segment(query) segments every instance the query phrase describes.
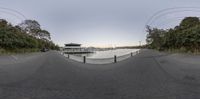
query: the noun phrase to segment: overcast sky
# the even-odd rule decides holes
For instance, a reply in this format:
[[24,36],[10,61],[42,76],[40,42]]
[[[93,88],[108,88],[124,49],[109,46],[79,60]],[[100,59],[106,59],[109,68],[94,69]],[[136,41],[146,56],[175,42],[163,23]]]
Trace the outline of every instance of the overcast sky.
[[[32,19],[36,20],[40,23],[42,27],[50,32],[52,36],[52,40],[57,44],[63,46],[64,43],[80,43],[84,46],[99,46],[104,47],[117,46],[138,45],[140,40],[141,41],[145,42],[146,34],[144,29],[146,22],[150,19],[152,15],[161,10],[169,8],[179,7],[198,7],[200,4],[200,0],[0,0],[0,7],[8,8],[13,9],[21,13],[28,19]],[[170,26],[174,26],[168,24],[176,24],[183,16],[192,14],[200,15],[200,9],[194,8],[191,11],[181,11],[177,16],[178,10],[176,14],[158,15],[155,19],[154,25],[160,27]],[[1,18],[7,18],[12,22],[16,23],[23,19],[23,16],[13,14],[12,15],[13,11],[0,8],[0,14]],[[170,11],[175,11],[175,8]],[[165,17],[159,17],[163,15]],[[184,9],[190,9],[186,8]]]

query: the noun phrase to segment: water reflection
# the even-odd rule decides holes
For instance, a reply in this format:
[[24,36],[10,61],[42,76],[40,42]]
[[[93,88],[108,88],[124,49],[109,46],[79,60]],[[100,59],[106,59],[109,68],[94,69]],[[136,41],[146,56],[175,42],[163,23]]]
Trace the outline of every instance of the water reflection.
[[120,56],[124,55],[129,54],[132,52],[134,53],[135,52],[139,50],[140,49],[113,49],[115,50],[110,50],[100,51],[96,51],[92,53],[82,54],[72,54],[78,56],[83,56],[81,57],[86,56],[88,58],[111,58],[115,56],[116,54],[116,56]]

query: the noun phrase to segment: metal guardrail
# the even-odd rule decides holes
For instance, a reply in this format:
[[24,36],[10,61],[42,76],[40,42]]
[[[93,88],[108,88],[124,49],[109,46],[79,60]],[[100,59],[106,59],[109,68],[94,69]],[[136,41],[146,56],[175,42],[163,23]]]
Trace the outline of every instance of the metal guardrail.
[[109,58],[88,58],[85,56],[83,56],[83,57],[70,54],[65,54],[61,52],[61,54],[63,54],[66,58],[71,59],[75,61],[84,63],[95,64],[104,64],[117,63],[117,62],[125,60],[135,55],[140,53],[140,51],[135,51],[137,52],[134,52],[120,56],[118,56],[114,55],[113,57]]

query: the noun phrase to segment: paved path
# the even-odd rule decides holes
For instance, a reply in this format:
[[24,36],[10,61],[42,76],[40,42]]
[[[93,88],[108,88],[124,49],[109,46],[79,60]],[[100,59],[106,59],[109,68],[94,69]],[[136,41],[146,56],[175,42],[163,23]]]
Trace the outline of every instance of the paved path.
[[0,64],[0,99],[200,99],[200,85],[192,80],[194,79],[181,79],[177,78],[176,73],[171,73],[170,69],[166,69],[160,64],[158,59],[164,55],[150,50],[143,50],[140,54],[136,55],[136,56],[126,60],[115,64],[101,65],[94,65],[78,63],[71,60],[65,58],[57,52],[48,52],[37,56],[37,58],[33,58],[26,61],[18,62],[14,64]]

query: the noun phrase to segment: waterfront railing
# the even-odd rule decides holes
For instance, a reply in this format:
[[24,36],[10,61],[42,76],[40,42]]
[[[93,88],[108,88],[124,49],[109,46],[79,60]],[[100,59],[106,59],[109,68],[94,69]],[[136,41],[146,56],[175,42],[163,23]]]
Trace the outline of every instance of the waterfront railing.
[[88,58],[85,56],[77,56],[73,54],[66,54],[62,53],[66,58],[79,62],[91,64],[105,64],[116,63],[127,59],[134,56],[135,55],[140,53],[139,49],[138,51],[129,53],[129,54],[122,55],[120,56],[114,55],[113,57],[109,58]]

